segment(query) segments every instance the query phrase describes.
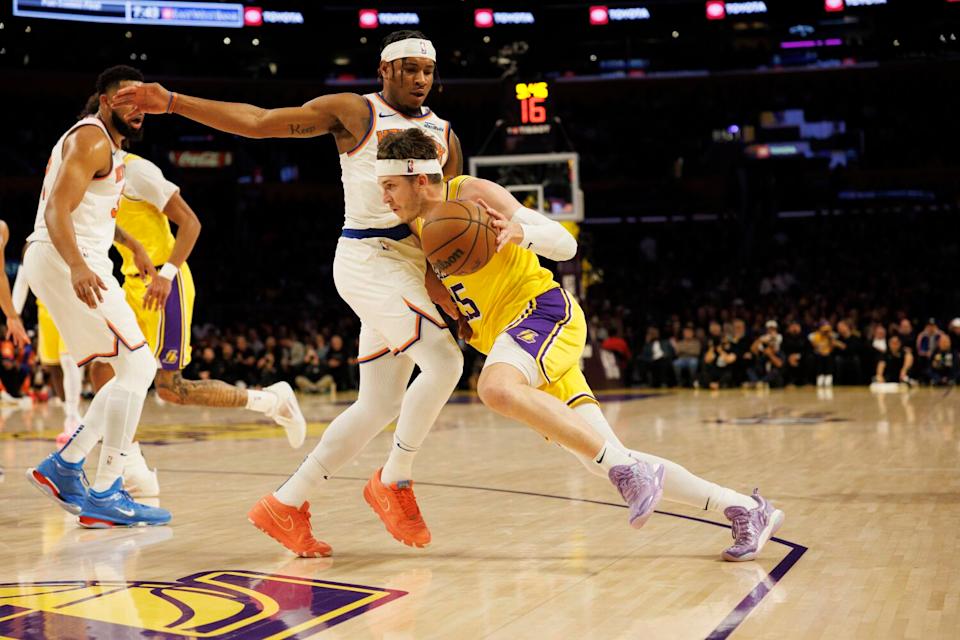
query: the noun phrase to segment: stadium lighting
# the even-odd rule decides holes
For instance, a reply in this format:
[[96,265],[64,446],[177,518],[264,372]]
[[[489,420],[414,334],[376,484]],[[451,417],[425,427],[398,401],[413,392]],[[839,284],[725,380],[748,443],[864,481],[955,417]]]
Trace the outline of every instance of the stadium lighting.
[[474,15],[475,27],[480,28],[491,28],[494,24],[494,18],[492,9],[476,9]]
[[601,5],[596,6],[591,6],[589,10],[589,19],[591,25],[605,25],[609,23],[609,18],[608,7]]
[[376,29],[379,25],[378,11],[373,9],[361,9],[359,12],[359,27],[363,29]]
[[706,3],[706,16],[708,20],[723,20],[726,16],[726,10],[725,3],[721,0],[711,0]]

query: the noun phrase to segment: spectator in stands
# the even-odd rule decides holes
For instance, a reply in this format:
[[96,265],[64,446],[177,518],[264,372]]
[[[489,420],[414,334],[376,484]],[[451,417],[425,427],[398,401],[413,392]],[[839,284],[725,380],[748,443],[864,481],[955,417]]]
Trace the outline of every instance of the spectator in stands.
[[778,388],[784,385],[783,369],[785,364],[785,359],[782,349],[783,337],[778,331],[778,323],[774,320],[770,320],[765,324],[766,332],[753,342],[750,350],[756,365],[747,370],[751,383],[760,383],[773,388]]
[[747,384],[749,381],[748,371],[756,365],[754,355],[751,349],[751,343],[747,335],[745,321],[739,318],[735,318],[732,324],[732,336],[730,340],[730,351],[736,355],[736,359],[732,365],[733,383],[736,386]]
[[732,386],[733,380],[731,367],[736,361],[737,357],[733,350],[729,338],[723,334],[721,325],[715,321],[710,323],[707,346],[703,362],[703,374],[706,385],[714,391],[722,386],[727,387]]
[[935,318],[929,318],[924,328],[918,335],[916,339],[916,366],[917,378],[922,382],[926,382],[930,381],[927,377],[930,371],[931,358],[939,343],[940,337],[945,334],[939,329]]
[[248,385],[254,385],[258,383],[259,377],[257,370],[257,359],[256,354],[245,336],[237,336],[234,359],[234,373],[238,379]]
[[822,320],[817,331],[810,333],[808,337],[813,351],[815,372],[817,377],[816,382],[818,387],[832,387],[835,364],[834,352],[844,346],[838,339],[829,322]]
[[951,341],[952,350],[955,354],[960,352],[960,317],[953,319],[950,323],[948,329],[948,335]]
[[701,342],[695,335],[694,326],[689,323],[682,329],[682,336],[680,340],[673,340],[673,347],[676,354],[673,364],[676,381],[679,386],[692,387],[698,382],[697,376],[702,346]]
[[632,353],[628,344],[623,338],[619,336],[619,330],[615,327],[611,327],[607,338],[602,341],[601,348],[613,354],[621,375],[621,380],[629,382],[630,378],[628,369],[632,359]]
[[897,326],[897,332],[901,340],[902,345],[905,349],[908,348],[912,350],[915,343],[915,339],[912,322],[908,318],[904,317],[900,321]]
[[242,383],[246,385],[246,381],[240,374],[237,364],[237,359],[234,346],[232,342],[225,340],[220,343],[220,359],[223,370],[221,379],[232,384]]
[[[257,386],[263,388],[271,385],[279,381],[279,372],[274,351],[270,348],[266,348],[261,356],[257,361],[256,367],[257,369]],[[273,336],[269,336],[267,342],[273,340]]]
[[810,359],[810,345],[808,341],[803,335],[801,326],[799,322],[794,321],[789,324],[783,342],[782,351],[785,357],[785,364],[783,370],[784,382],[788,385],[803,386],[809,382]]
[[957,383],[958,373],[957,361],[948,335],[941,332],[939,336],[938,343],[931,355],[929,369],[927,377],[931,384],[938,386]]
[[226,379],[225,374],[225,369],[223,361],[217,359],[215,350],[211,346],[206,346],[202,350],[200,359],[191,362],[192,377],[203,380],[218,379]]
[[327,355],[326,364],[328,371],[333,378],[338,389],[346,389],[351,387],[348,357],[345,347],[343,339],[340,335],[336,334],[330,338],[330,347]]
[[28,407],[31,403],[29,397],[24,397],[23,390],[24,385],[30,374],[30,367],[27,358],[28,352],[24,349],[16,346],[13,341],[4,339],[0,343],[0,380],[3,386],[3,399],[8,401],[15,400],[20,402],[21,398]]
[[859,333],[851,327],[852,323],[846,320],[841,320],[837,325],[836,375],[838,384],[843,385],[859,385],[865,383],[863,372],[862,360],[864,348],[864,343]]
[[671,344],[669,340],[661,338],[659,329],[650,326],[647,330],[646,339],[641,358],[646,374],[647,383],[652,387],[657,388],[663,386],[673,386],[672,377],[672,363],[675,355]]
[[913,354],[909,348],[905,348],[898,333],[890,336],[887,342],[887,350],[883,357],[877,364],[875,382],[910,382],[909,374],[913,365]]
[[336,383],[327,366],[326,361],[321,359],[316,349],[308,347],[305,353],[302,370],[295,380],[297,388],[304,392],[311,393],[336,392]]

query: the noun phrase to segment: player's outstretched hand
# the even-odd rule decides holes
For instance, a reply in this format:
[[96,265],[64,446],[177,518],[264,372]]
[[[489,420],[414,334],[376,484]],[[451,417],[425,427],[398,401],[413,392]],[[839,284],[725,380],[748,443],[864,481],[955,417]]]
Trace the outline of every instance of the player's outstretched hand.
[[111,103],[111,107],[134,106],[136,111],[148,114],[159,114],[166,113],[170,102],[171,92],[158,83],[144,83],[125,87],[117,91]]
[[103,297],[100,290],[106,290],[107,287],[100,277],[87,266],[83,265],[71,270],[71,275],[72,285],[75,292],[79,299],[92,309],[97,307],[98,301],[103,303]]
[[520,224],[509,219],[503,214],[491,207],[481,199],[477,199],[477,203],[484,208],[492,220],[492,225],[498,231],[497,242],[497,252],[501,251],[503,247],[510,243],[519,245],[523,242],[524,236],[523,229]]
[[26,332],[21,319],[19,317],[7,318],[7,326],[6,337],[8,340],[12,340],[17,347],[23,347],[30,344],[30,340]]
[[158,311],[164,308],[172,288],[172,281],[165,278],[157,276],[155,273],[147,289],[144,299],[144,305],[145,309]]

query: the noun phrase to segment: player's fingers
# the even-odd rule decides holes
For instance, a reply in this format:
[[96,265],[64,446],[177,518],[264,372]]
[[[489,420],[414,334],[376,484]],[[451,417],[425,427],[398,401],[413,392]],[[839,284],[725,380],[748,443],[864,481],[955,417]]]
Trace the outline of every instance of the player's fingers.
[[96,284],[98,285],[100,289],[107,290],[107,286],[99,276],[95,275],[96,280]]

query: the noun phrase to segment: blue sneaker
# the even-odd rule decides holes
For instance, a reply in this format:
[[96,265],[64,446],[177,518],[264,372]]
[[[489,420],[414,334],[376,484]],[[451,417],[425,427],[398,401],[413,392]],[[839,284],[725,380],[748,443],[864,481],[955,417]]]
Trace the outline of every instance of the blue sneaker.
[[89,485],[83,470],[83,461],[72,463],[66,462],[60,457],[59,452],[55,452],[43,460],[37,468],[28,469],[26,474],[29,481],[62,508],[74,515],[79,514],[86,499]]
[[122,487],[122,479],[118,478],[108,490],[101,493],[90,489],[79,515],[79,525],[88,528],[103,528],[164,525],[170,522],[171,514],[167,510],[134,502],[130,496]]

